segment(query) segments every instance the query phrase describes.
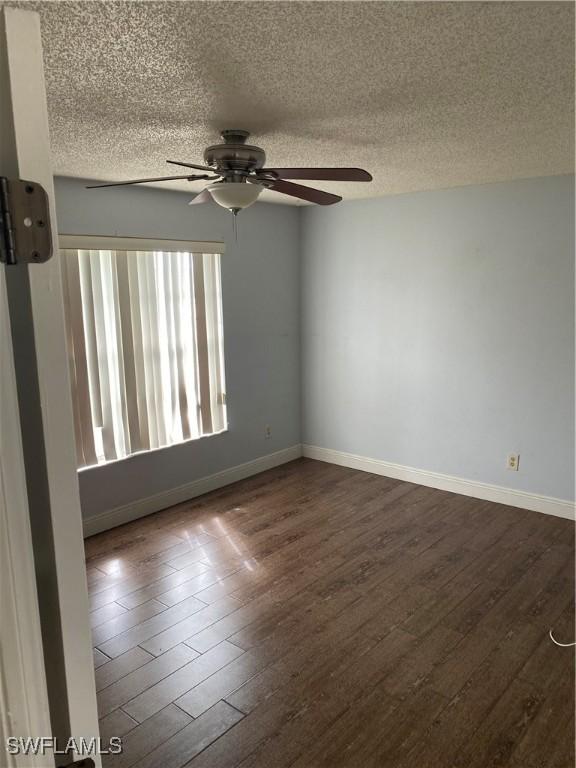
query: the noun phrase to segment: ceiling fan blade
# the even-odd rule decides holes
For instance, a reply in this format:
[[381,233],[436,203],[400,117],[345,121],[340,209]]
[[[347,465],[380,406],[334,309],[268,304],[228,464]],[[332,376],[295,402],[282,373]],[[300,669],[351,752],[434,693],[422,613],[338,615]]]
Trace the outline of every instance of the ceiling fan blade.
[[[337,203],[341,201],[342,197],[334,194],[286,181],[278,180],[274,181],[266,181],[265,188],[321,205],[329,205]],[[247,181],[258,184],[259,180],[247,178]]]
[[358,168],[265,168],[258,171],[258,174],[270,173],[275,174],[277,178],[282,179],[321,180],[332,181],[367,182],[372,181],[372,176],[365,170]]
[[107,183],[95,185],[90,185],[85,188],[89,189],[117,186],[164,181],[173,180],[188,180],[190,181],[211,178],[206,175],[182,175],[180,176],[172,176],[166,177],[148,178],[111,183]]
[[183,162],[168,160],[167,159],[167,163],[176,165],[190,168],[199,170],[208,171],[211,173],[216,173],[215,169],[211,167]]
[[213,201],[213,199],[208,189],[204,189],[204,190],[194,197],[188,204],[193,205],[200,204]]

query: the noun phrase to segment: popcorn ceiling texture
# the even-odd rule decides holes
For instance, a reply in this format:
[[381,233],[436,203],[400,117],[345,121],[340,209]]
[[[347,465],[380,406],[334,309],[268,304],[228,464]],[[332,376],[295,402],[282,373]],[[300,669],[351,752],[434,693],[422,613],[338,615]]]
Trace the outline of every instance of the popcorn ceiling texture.
[[[219,130],[228,127],[251,130],[251,141],[265,148],[270,166],[361,166],[373,173],[373,184],[316,183],[317,187],[355,198],[573,172],[574,48],[574,5],[568,2],[212,2],[48,2],[4,3],[38,10],[41,15],[55,174],[113,181],[179,172],[164,162],[166,158],[201,163],[204,146],[219,142]],[[203,182],[167,184],[170,188],[200,191]],[[261,198],[290,203],[290,198],[267,192]]]

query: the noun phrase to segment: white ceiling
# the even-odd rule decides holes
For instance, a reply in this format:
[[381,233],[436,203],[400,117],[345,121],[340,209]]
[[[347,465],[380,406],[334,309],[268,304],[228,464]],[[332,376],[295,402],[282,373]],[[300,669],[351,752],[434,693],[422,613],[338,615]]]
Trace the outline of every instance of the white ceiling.
[[[228,127],[252,130],[251,141],[265,148],[271,166],[361,166],[373,173],[373,184],[316,183],[318,187],[343,194],[345,198],[368,197],[573,171],[574,47],[574,5],[570,2],[44,2],[23,4],[41,11],[55,173],[107,181],[179,173],[165,163],[166,158],[201,163],[204,146],[219,141],[219,129]],[[204,184],[181,182],[169,186],[198,192]],[[290,203],[288,198],[267,191],[263,198]]]

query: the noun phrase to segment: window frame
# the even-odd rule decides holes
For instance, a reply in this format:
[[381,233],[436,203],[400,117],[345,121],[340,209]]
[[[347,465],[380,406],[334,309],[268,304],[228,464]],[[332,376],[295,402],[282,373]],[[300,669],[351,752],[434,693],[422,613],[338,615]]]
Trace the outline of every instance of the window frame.
[[131,237],[61,234],[59,238],[59,248],[62,249],[141,251],[156,251],[225,254],[225,244],[220,241],[196,241]]
[[[73,234],[64,233],[58,236],[59,250],[131,251],[156,252],[154,251],[199,254],[217,254],[221,256],[225,253],[225,244],[221,241],[198,241],[140,237]],[[93,470],[114,463],[126,461],[143,454],[148,454],[171,449],[184,444],[218,436],[229,431],[229,419],[226,415],[224,428],[210,433],[187,438],[170,444],[133,451],[127,455],[87,465],[81,465],[76,468],[78,472]],[[220,307],[222,307],[222,286],[220,281]],[[222,365],[226,365],[223,351]],[[222,341],[224,351],[224,335],[222,330]],[[226,406],[226,398],[222,403]]]

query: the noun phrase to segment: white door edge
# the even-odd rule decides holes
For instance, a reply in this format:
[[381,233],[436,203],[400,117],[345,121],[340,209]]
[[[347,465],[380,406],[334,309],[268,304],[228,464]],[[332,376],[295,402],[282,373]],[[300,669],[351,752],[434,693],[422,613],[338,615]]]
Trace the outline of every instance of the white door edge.
[[[62,297],[62,285],[57,235],[40,28],[40,17],[36,12],[4,7],[0,26],[3,66],[0,85],[2,140],[0,150],[0,174],[38,182],[46,191],[50,201],[54,256],[47,263],[30,266],[28,273],[29,281],[14,279],[14,273],[5,274],[12,329],[12,340],[16,350],[16,385],[20,401],[28,402],[28,387],[34,387],[39,405],[36,413],[26,412],[21,422],[23,450],[33,541],[37,541],[38,518],[50,529],[53,537],[53,558],[42,564],[44,571],[39,582],[50,581],[53,586],[50,601],[40,601],[40,616],[46,630],[46,613],[51,615],[59,633],[63,674],[60,680],[68,702],[69,735],[77,740],[98,737],[98,726],[80,508]],[[39,483],[29,452],[38,436],[43,439],[45,466]],[[21,557],[29,542],[12,538],[9,548],[14,560]],[[32,501],[42,481],[48,503],[41,507]],[[14,320],[14,312],[29,301],[32,310],[24,317]],[[28,365],[29,337],[33,339],[31,360],[37,365]],[[50,656],[44,631],[45,669]],[[55,700],[48,690],[53,723]],[[20,597],[20,576],[13,586]],[[10,458],[15,449],[11,441],[7,448]],[[76,756],[72,754],[59,762],[71,762]],[[52,734],[32,732],[30,736],[48,736]],[[10,685],[7,696],[17,695]],[[101,765],[100,757],[94,756],[97,767]]]

